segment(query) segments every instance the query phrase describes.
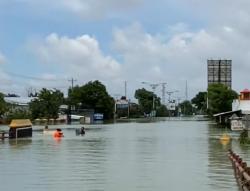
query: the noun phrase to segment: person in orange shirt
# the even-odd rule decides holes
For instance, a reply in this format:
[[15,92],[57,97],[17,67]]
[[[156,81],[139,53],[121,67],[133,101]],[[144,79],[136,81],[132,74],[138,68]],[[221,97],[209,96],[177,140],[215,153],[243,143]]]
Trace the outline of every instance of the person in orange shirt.
[[53,135],[54,137],[55,138],[64,137],[63,133],[61,129],[56,129],[56,130]]

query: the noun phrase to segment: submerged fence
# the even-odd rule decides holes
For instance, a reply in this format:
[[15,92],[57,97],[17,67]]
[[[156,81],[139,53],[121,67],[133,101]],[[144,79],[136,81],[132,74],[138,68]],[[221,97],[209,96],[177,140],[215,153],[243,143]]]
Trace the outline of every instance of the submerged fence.
[[244,162],[240,156],[236,154],[231,150],[229,150],[229,159],[231,160],[233,167],[236,179],[238,184],[243,191],[250,191],[250,167],[248,167],[246,162]]

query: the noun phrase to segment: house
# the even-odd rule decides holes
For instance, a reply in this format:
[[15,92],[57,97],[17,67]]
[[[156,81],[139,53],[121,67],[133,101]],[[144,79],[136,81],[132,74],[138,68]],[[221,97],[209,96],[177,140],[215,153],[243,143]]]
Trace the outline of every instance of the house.
[[233,100],[232,105],[232,111],[225,112],[216,114],[213,116],[215,117],[217,122],[224,124],[226,124],[230,122],[231,129],[234,130],[241,130],[250,126],[250,91],[249,89],[245,89],[241,91],[239,96],[238,99]]
[[250,114],[250,90],[248,89],[244,89],[244,90],[240,92],[240,95],[238,99],[233,100],[232,107],[232,111],[242,110],[241,111],[241,113],[244,114]]
[[6,102],[12,105],[12,109],[15,109],[28,110],[29,106],[29,103],[34,99],[36,98],[34,97],[4,97],[5,102]]

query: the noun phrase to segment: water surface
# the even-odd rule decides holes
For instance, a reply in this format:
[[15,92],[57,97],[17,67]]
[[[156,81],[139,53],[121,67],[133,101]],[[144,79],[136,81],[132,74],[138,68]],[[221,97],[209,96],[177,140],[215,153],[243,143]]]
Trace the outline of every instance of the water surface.
[[[184,190],[191,191],[197,190],[208,191],[229,191],[238,191],[230,161],[227,156],[227,150],[232,147],[235,151],[240,153],[246,159],[250,156],[249,147],[240,147],[237,140],[233,140],[229,145],[224,145],[219,142],[218,137],[226,130],[216,128],[215,125],[207,121],[167,121],[151,123],[125,123],[89,126],[86,131],[86,136],[75,136],[74,128],[79,127],[79,125],[71,126],[60,126],[63,130],[65,137],[60,140],[54,140],[50,135],[43,135],[41,131],[35,131],[31,139],[15,140],[5,140],[0,143],[0,167],[1,171],[0,176],[1,190],[14,190],[24,191],[33,190],[42,191],[46,190],[51,191],[76,191],[80,190],[99,191],[105,190],[110,191],[161,191],[165,190],[176,191]],[[229,132],[236,138],[239,135]]]

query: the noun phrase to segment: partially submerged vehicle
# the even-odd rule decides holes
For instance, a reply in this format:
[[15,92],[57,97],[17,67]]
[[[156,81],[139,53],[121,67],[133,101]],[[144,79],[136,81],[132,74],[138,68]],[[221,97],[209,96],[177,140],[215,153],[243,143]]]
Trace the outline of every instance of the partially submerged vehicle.
[[13,120],[12,120],[9,126],[10,127],[9,132],[9,138],[17,138],[32,137],[32,124],[30,120],[28,119],[15,119]]

